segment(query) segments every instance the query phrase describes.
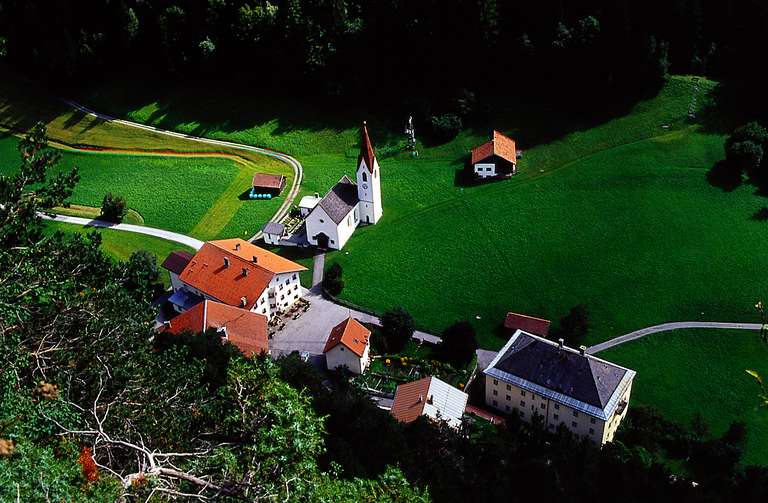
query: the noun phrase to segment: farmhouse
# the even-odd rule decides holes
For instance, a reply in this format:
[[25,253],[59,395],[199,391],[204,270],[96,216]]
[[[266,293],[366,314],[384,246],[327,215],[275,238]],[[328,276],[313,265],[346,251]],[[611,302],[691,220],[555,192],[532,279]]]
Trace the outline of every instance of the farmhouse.
[[253,175],[252,183],[253,191],[260,193],[267,193],[274,196],[279,195],[285,186],[286,182],[286,177],[283,175],[277,175],[262,173],[257,173]]
[[174,292],[168,300],[177,312],[182,312],[207,299],[261,314],[271,319],[274,315],[286,310],[303,295],[299,274],[305,267],[277,255],[240,238],[206,242],[194,256],[172,252],[162,265],[169,271]]
[[481,178],[487,178],[501,176],[509,176],[516,173],[517,150],[514,140],[504,135],[498,131],[494,130],[491,140],[471,150],[471,163],[474,174]]
[[268,321],[266,316],[217,302],[205,300],[164,324],[160,331],[176,335],[186,332],[197,334],[202,333],[210,329],[216,329],[221,335],[223,340],[236,346],[246,357],[250,357],[268,352]]
[[548,430],[553,431],[561,424],[577,435],[585,437],[600,445],[611,441],[619,424],[626,414],[635,372],[586,354],[583,345],[579,351],[563,346],[563,339],[554,342],[526,332],[518,330],[484,371],[485,377],[485,400],[487,405],[508,414],[517,413],[522,419],[530,422],[535,415],[541,417]]
[[399,421],[407,423],[416,420],[419,416],[424,416],[436,421],[444,421],[453,428],[458,428],[461,424],[468,398],[467,394],[435,377],[427,377],[422,379],[401,385],[397,387],[390,413]]
[[361,149],[358,159],[356,175],[357,184],[345,175],[310,211],[305,221],[308,242],[320,248],[341,249],[359,224],[377,224],[383,213],[381,200],[380,171],[369,136],[365,121],[361,129]]
[[326,357],[326,363],[329,370],[346,367],[351,372],[355,374],[363,374],[370,363],[369,350],[369,341],[371,332],[358,321],[350,317],[339,324],[332,329],[323,352]]

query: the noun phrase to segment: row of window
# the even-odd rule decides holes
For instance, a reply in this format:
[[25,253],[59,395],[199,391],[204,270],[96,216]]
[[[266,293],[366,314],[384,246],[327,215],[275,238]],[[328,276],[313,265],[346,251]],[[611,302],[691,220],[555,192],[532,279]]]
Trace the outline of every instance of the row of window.
[[[507,404],[505,407],[506,412],[519,412],[524,415],[524,411],[520,411],[515,407],[511,407]],[[571,428],[578,429],[578,424],[575,420],[571,422]],[[595,429],[590,427],[588,431],[590,435],[595,435]],[[554,413],[553,418],[554,422],[559,420],[559,415]],[[497,407],[499,403],[495,400],[492,401],[493,405]],[[554,429],[555,425],[552,422],[549,426],[550,429]],[[521,406],[525,407],[525,402],[521,400]],[[591,418],[591,422],[594,424],[596,419]],[[536,410],[532,405],[531,410]],[[542,409],[544,406],[542,403]]]

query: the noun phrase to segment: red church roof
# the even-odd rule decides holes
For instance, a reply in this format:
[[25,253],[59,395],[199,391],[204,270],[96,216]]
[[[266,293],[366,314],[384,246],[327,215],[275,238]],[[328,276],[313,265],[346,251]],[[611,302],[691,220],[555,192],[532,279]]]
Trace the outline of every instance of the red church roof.
[[363,159],[369,172],[373,173],[374,169],[375,156],[369,135],[366,122],[364,120],[361,130],[361,149],[358,161],[358,167]]
[[498,131],[494,130],[492,139],[488,142],[476,147],[471,150],[471,163],[475,164],[495,155],[512,163],[516,163],[516,146],[514,140],[506,136]]
[[231,343],[238,347],[247,358],[268,351],[268,332],[266,316],[216,302],[205,300],[187,311],[170,320],[169,324],[165,330],[170,333],[177,335],[183,332],[202,333],[209,329],[223,329],[222,336]]

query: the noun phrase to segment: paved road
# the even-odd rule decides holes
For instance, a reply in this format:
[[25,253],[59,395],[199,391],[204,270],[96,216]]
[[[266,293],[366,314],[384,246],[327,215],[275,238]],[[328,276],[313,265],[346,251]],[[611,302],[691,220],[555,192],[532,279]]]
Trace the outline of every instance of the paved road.
[[313,261],[313,265],[312,290],[318,290],[323,280],[325,259],[325,252],[318,251],[315,255]]
[[[66,104],[80,112],[103,120],[120,124],[129,127],[141,129],[164,135],[212,145],[222,146],[259,153],[274,158],[291,166],[294,172],[294,179],[291,188],[282,204],[270,221],[280,222],[290,210],[292,204],[298,193],[303,176],[303,167],[298,160],[286,154],[259,147],[231,142],[206,138],[170,131],[147,125],[124,120],[113,117],[93,111],[74,101],[64,100]],[[259,239],[263,233],[260,231],[251,237],[251,241]]]
[[630,341],[638,339],[650,334],[675,330],[697,328],[702,329],[727,329],[750,330],[759,331],[762,325],[754,323],[709,322],[672,322],[648,327],[623,335],[602,343],[589,347],[586,352],[589,354],[594,354]]
[[61,215],[50,216],[41,212],[40,215],[43,219],[67,223],[84,226],[105,228],[136,233],[148,235],[175,242],[185,245],[197,250],[202,247],[203,242],[189,236],[161,229],[144,226],[128,224],[116,224],[109,222],[78,217]]

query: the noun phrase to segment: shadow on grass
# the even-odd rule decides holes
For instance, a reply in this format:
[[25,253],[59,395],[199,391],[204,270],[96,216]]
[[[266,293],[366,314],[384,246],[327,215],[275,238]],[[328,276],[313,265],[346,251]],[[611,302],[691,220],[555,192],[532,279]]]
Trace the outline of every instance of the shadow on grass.
[[738,170],[733,168],[726,160],[720,160],[708,171],[706,177],[709,184],[719,188],[726,192],[731,192],[743,184],[742,173]]
[[768,207],[764,206],[763,206],[754,213],[750,218],[752,220],[762,222],[768,220]]

